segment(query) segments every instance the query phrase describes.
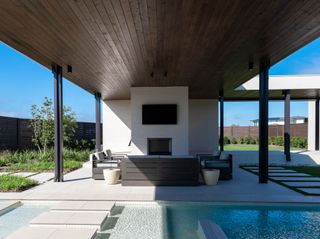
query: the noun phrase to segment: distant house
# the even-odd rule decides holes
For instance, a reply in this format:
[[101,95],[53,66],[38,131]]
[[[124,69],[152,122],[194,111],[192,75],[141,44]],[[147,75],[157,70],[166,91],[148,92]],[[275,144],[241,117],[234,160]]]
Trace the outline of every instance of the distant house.
[[[307,122],[308,121],[308,117],[300,116],[294,116],[290,118],[290,123],[293,124],[302,124]],[[268,120],[268,124],[271,125],[284,125],[284,117],[270,117]],[[253,122],[254,126],[258,126],[259,124],[259,119],[255,119],[250,121]]]

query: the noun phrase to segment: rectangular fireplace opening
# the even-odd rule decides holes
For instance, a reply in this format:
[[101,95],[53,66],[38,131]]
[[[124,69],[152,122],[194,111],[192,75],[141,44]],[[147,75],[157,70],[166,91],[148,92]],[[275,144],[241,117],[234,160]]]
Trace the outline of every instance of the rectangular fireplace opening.
[[149,138],[148,141],[148,154],[151,155],[171,155],[172,153],[172,139],[170,138]]

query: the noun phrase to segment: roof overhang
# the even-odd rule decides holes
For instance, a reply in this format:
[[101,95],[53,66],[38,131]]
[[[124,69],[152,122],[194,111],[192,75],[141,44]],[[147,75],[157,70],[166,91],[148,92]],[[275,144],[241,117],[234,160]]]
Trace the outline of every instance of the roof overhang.
[[[201,0],[132,0],[115,1],[93,0],[62,1],[58,0],[47,1],[39,0],[28,1],[14,0],[2,0],[0,8],[0,39],[11,46],[50,69],[52,64],[58,64],[63,67],[64,77],[90,92],[100,92],[103,99],[129,99],[131,86],[189,86],[189,98],[217,98],[220,89],[224,89],[226,98],[238,97],[233,89],[255,76],[258,72],[259,58],[268,57],[272,65],[283,59],[298,49],[320,36],[320,0],[300,0],[254,1],[250,0],[232,1],[219,0],[215,1]],[[254,68],[249,72],[247,63],[252,60]],[[73,67],[72,73],[66,71],[69,64]]]

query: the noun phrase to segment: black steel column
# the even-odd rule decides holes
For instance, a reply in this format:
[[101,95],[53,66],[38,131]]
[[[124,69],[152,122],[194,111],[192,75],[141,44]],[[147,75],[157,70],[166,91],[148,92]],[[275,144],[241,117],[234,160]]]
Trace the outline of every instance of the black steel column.
[[316,99],[315,106],[315,150],[318,151],[319,151],[319,131],[320,127],[319,123],[320,125],[319,116],[319,99]]
[[284,105],[284,152],[287,161],[291,161],[290,146],[290,99],[291,97],[290,90],[286,90],[282,93],[284,93],[285,100]]
[[220,147],[220,151],[224,151],[224,96],[223,91],[220,91],[219,95],[220,109],[220,134],[219,141]]
[[53,67],[52,65],[52,70],[54,77],[54,138],[55,136],[54,145],[55,170],[55,174],[54,181],[57,182],[62,182],[63,180],[63,111],[62,78],[62,67],[58,65],[54,65]]
[[95,124],[96,132],[96,151],[100,151],[102,150],[101,147],[102,142],[101,141],[101,95],[98,93],[95,94],[96,116],[96,126]]
[[269,60],[261,60],[260,64],[259,73],[259,183],[268,183],[268,96],[269,74]]

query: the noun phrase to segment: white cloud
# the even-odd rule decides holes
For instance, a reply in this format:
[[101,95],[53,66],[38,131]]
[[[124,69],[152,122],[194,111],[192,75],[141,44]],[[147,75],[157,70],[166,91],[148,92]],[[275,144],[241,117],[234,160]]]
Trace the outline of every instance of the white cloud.
[[19,115],[17,113],[13,112],[1,112],[0,110],[0,116],[12,117],[16,117]]

